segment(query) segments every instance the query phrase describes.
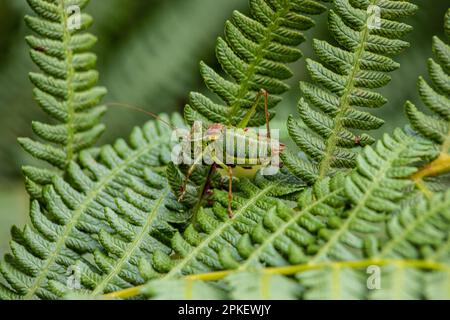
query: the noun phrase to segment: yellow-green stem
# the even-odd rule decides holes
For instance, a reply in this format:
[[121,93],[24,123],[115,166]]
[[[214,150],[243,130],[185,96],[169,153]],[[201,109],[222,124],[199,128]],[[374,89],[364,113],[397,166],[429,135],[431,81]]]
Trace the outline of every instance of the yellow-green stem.
[[442,174],[450,172],[450,154],[446,153],[441,153],[438,158],[423,167],[418,171],[411,176],[411,178],[415,183],[418,189],[422,191],[427,197],[431,197],[432,193],[427,187],[423,180],[424,178],[432,176],[436,176]]
[[[367,267],[373,265],[381,266],[392,265],[403,268],[414,268],[438,271],[450,272],[450,265],[448,265],[430,260],[411,260],[389,259],[363,259],[365,260],[343,261],[333,262],[311,263],[296,265],[281,267],[276,267],[266,268],[259,270],[260,273],[268,275],[277,274],[287,276],[306,271],[329,268],[333,269],[346,268],[351,268],[355,269]],[[220,280],[234,273],[240,272],[236,270],[226,270],[214,272],[190,275],[180,278],[190,282],[195,281],[215,281]],[[107,294],[103,296],[106,299],[113,299],[118,298],[125,299],[140,295],[145,287],[145,285],[135,287],[126,289]]]

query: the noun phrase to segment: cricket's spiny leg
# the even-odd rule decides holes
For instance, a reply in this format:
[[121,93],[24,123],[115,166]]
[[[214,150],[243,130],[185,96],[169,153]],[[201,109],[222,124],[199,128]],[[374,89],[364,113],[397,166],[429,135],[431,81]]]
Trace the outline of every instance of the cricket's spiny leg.
[[228,200],[228,214],[230,219],[233,218],[232,205],[233,195],[232,188],[233,170],[231,166],[228,166],[229,181]]

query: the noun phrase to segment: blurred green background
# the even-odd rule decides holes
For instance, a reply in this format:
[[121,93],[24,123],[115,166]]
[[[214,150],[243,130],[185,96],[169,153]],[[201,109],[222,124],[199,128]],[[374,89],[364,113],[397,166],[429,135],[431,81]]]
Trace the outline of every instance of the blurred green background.
[[[186,102],[188,92],[194,90],[205,91],[198,70],[198,63],[201,59],[215,66],[214,47],[217,36],[222,34],[224,22],[235,9],[247,11],[247,0],[92,0],[86,11],[94,16],[94,25],[90,31],[100,39],[95,48],[98,58],[98,69],[100,73],[100,84],[106,86],[109,92],[104,101],[125,102],[156,112],[166,112],[181,111]],[[7,250],[10,226],[14,224],[23,225],[27,219],[28,199],[24,191],[20,170],[22,165],[32,163],[31,158],[22,151],[16,141],[17,136],[31,136],[31,120],[46,119],[43,113],[32,100],[32,89],[27,72],[36,70],[29,57],[24,37],[28,32],[23,22],[23,15],[30,13],[25,0],[0,0],[0,254]],[[412,47],[396,59],[403,67],[393,74],[392,81],[382,92],[389,99],[389,103],[376,113],[386,120],[386,125],[375,134],[406,124],[402,106],[407,99],[417,102],[415,86],[418,75],[426,75],[426,59],[431,56],[431,35],[442,35],[443,16],[448,6],[448,0],[412,0],[421,7],[418,14],[406,21],[414,26],[414,31],[408,37]],[[149,119],[146,115],[112,106],[105,118],[107,129],[100,143],[110,142],[119,137],[126,137],[132,127],[143,123]],[[290,81],[293,88],[278,108],[276,124],[282,126],[288,115],[294,112],[299,95],[297,82],[307,78],[303,59],[292,67],[296,75]],[[307,33],[309,38],[328,39],[325,14],[318,20],[318,27]],[[310,41],[301,46],[305,56],[312,56]]]

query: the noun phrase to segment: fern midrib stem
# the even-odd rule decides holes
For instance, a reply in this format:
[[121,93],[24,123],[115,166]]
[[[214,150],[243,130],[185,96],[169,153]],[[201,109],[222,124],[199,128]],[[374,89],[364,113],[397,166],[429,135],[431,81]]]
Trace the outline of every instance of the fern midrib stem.
[[[263,273],[286,275],[292,275],[303,272],[313,270],[317,270],[331,268],[336,268],[340,269],[347,268],[354,269],[363,268],[372,265],[385,266],[390,265],[394,265],[398,267],[406,267],[424,269],[447,272],[450,273],[450,265],[426,260],[400,259],[360,259],[362,260],[340,261],[329,261],[317,263],[310,263],[280,267],[271,267],[259,270]],[[229,275],[238,272],[235,269],[208,273],[188,275],[184,277],[185,279],[207,281],[214,281],[222,279]]]
[[[74,116],[73,103],[73,92],[72,85],[74,73],[73,64],[73,54],[69,44],[71,38],[68,26],[67,14],[65,8],[64,0],[60,0],[60,5],[62,14],[62,18],[61,16],[64,31],[63,36],[63,44],[65,51],[67,54],[67,64],[69,67],[67,80],[68,96],[67,104],[68,112],[67,129],[68,127],[68,138],[66,146],[66,165],[72,160],[73,154],[73,138],[74,134],[72,125]],[[24,297],[25,300],[31,299],[44,279],[50,267],[56,259],[57,255],[64,245],[66,241],[58,241],[55,247],[54,253],[50,257],[47,262],[41,270],[40,274],[36,279],[33,286],[29,289],[28,293]],[[64,237],[59,239],[65,239],[70,232],[66,231],[72,229],[72,225],[70,223],[70,229],[65,229],[63,233]]]
[[431,217],[432,217],[441,210],[445,208],[446,206],[450,205],[450,201],[444,203],[438,207],[434,206],[425,214],[421,214],[419,218],[414,221],[413,223],[409,223],[406,229],[401,233],[388,242],[389,243],[383,247],[379,254],[373,258],[383,258],[387,256],[395,247],[399,243],[407,238],[416,228],[424,223]]
[[85,196],[85,200],[77,208],[74,212],[71,219],[65,227],[62,235],[56,243],[55,248],[51,256],[47,258],[47,262],[41,270],[39,275],[34,282],[33,286],[29,289],[28,293],[24,297],[24,299],[31,299],[44,280],[45,280],[50,268],[55,262],[60,252],[65,246],[66,239],[70,234],[72,230],[76,225],[78,221],[88,207],[88,206],[103,190],[106,185],[110,182],[121,172],[127,168],[129,164],[140,158],[144,154],[159,144],[158,142],[154,144],[149,144],[144,147],[133,155],[111,171],[108,175],[104,176],[98,183],[96,188],[95,188]]
[[201,244],[195,247],[188,256],[187,256],[168,273],[163,277],[165,279],[177,276],[183,269],[191,260],[196,258],[199,253],[210,244],[210,242],[217,238],[223,231],[233,224],[236,219],[248,209],[251,205],[255,204],[258,200],[269,192],[274,188],[278,186],[278,182],[277,184],[270,185],[263,189],[255,195],[251,197],[251,199],[242,206],[239,210],[234,213],[234,217],[231,219],[229,219],[223,223],[215,230],[204,239]]
[[[339,133],[343,127],[342,120],[344,117],[347,110],[351,109],[350,104],[350,95],[355,86],[355,79],[360,69],[360,62],[365,50],[365,45],[370,33],[368,26],[368,20],[364,25],[364,29],[361,34],[360,44],[354,55],[354,59],[352,67],[352,71],[348,77],[344,91],[339,103],[338,112],[334,120],[334,125],[331,133],[327,140],[325,154],[319,165],[319,180],[323,179],[327,174],[333,159],[334,152],[336,148]],[[377,0],[372,0],[371,4],[377,3]]]
[[154,207],[150,213],[145,223],[141,228],[138,234],[135,235],[135,239],[129,244],[124,252],[125,253],[117,262],[114,267],[103,279],[96,287],[91,293],[90,296],[95,296],[103,292],[104,288],[108,285],[111,280],[122,271],[122,267],[132,256],[137,249],[139,249],[142,242],[144,238],[147,234],[152,224],[157,216],[158,211],[163,201],[170,191],[165,190],[156,203]]
[[[329,249],[336,243],[337,243],[344,232],[348,231],[350,224],[356,219],[357,215],[362,208],[366,205],[366,201],[370,198],[374,190],[384,178],[387,171],[392,167],[392,163],[396,161],[399,155],[405,151],[409,146],[411,144],[405,142],[401,148],[395,149],[394,155],[390,156],[387,163],[374,179],[362,198],[358,203],[356,207],[351,211],[347,219],[340,229],[333,234],[333,235],[321,249],[317,253],[311,261],[311,262],[315,262],[320,260],[323,256],[328,254]],[[407,137],[404,139],[409,139],[410,142],[411,137]]]
[[318,205],[340,193],[344,188],[340,188],[328,194],[324,197],[320,199],[299,211],[295,211],[295,213],[282,227],[278,228],[276,232],[273,233],[261,243],[258,247],[246,260],[238,269],[240,271],[244,271],[248,269],[251,265],[253,261],[259,259],[260,255],[264,250],[267,246],[274,242],[279,236],[285,233],[288,228],[297,222],[300,217],[307,213],[313,208]]
[[73,80],[75,73],[73,62],[73,53],[70,47],[71,36],[70,32],[68,28],[68,19],[66,10],[64,0],[61,0],[60,4],[63,15],[64,32],[63,41],[64,49],[67,54],[68,75],[66,81],[68,90],[68,94],[66,103],[68,115],[67,121],[66,123],[68,134],[66,145],[66,166],[73,160],[74,154],[74,139],[75,133],[74,124],[75,112],[73,104],[73,99],[75,93],[73,87]]
[[267,28],[266,36],[257,49],[255,58],[251,62],[248,66],[246,71],[244,80],[240,83],[240,87],[235,101],[231,106],[231,110],[229,114],[228,119],[229,124],[232,124],[233,118],[239,110],[240,106],[240,102],[246,95],[249,89],[250,80],[254,76],[256,67],[261,61],[264,57],[264,50],[266,50],[270,44],[272,39],[272,33],[279,27],[280,23],[280,18],[285,15],[289,12],[291,7],[290,2],[281,10],[275,13],[275,19],[271,22]]
[[[406,267],[439,271],[450,273],[450,265],[424,260],[417,260],[385,259],[361,259],[363,260],[341,261],[329,261],[318,263],[310,263],[280,267],[273,267],[265,268],[260,270],[262,273],[271,275],[274,274],[284,275],[288,276],[307,271],[331,268],[337,268],[341,269],[346,268],[355,269],[367,267],[373,265],[383,266],[392,265],[402,268]],[[228,276],[238,272],[234,269],[228,270],[206,273],[196,274],[185,276],[181,279],[188,281],[215,281],[223,279]],[[105,298],[130,298],[141,294],[143,289],[145,289],[145,285],[134,287],[110,293],[103,296]]]

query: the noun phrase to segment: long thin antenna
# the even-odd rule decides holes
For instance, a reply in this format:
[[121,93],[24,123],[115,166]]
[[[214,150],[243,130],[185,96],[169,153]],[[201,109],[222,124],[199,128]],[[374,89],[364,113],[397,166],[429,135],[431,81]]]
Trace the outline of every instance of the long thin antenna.
[[177,128],[156,114],[150,111],[148,111],[144,109],[130,104],[117,102],[107,102],[109,103],[104,103],[101,105],[111,106],[115,106],[122,107],[139,112],[146,114],[165,124],[171,128],[175,130]]

